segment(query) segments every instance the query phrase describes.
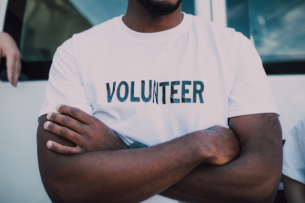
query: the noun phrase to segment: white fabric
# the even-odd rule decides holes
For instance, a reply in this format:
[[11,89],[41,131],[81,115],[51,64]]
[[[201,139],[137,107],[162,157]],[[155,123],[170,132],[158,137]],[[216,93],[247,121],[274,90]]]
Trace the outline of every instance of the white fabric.
[[295,180],[304,184],[305,184],[305,116],[303,119],[296,124],[290,132],[288,137],[287,138],[284,146],[283,167],[283,174]]
[[[236,32],[232,29],[220,27],[202,18],[184,14],[183,21],[176,27],[165,31],[154,33],[139,33],[128,28],[123,22],[121,16],[108,21],[80,34],[76,34],[59,47],[54,57],[46,92],[46,99],[39,116],[55,110],[56,105],[63,104],[77,107],[83,110],[99,119],[122,136],[127,144],[136,141],[150,146],[165,142],[194,131],[206,129],[216,125],[228,126],[228,117],[271,112],[279,113],[272,95],[261,60],[251,42],[241,34]],[[148,102],[144,102],[141,96],[141,83],[145,86],[143,96],[147,98]],[[163,91],[162,82],[168,82],[164,92],[165,104],[163,102]],[[118,101],[119,95],[123,101],[126,87],[128,91],[125,102]],[[119,84],[124,81],[121,86],[120,95],[117,94]],[[136,99],[137,103],[131,101],[132,93]],[[185,95],[183,102],[182,95],[183,86]],[[116,83],[115,90],[113,94],[114,81]],[[107,93],[107,83],[109,83],[109,90]],[[158,98],[154,95],[158,92]]]

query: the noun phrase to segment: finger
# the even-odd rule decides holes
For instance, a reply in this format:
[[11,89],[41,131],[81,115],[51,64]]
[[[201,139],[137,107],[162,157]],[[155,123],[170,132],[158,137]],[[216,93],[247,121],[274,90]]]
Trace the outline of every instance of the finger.
[[14,73],[13,78],[13,84],[16,88],[17,87],[18,79],[20,74],[21,66],[20,59],[18,59],[20,58],[16,59],[14,72],[13,75]]
[[81,148],[79,146],[73,147],[64,146],[53,141],[48,141],[47,143],[47,147],[51,150],[58,153],[66,155],[73,155],[78,154],[82,152]]
[[63,126],[70,128],[70,129],[75,131],[81,134],[86,134],[86,126],[82,123],[66,115],[61,114],[52,112],[51,112],[47,115],[47,119],[50,121],[53,121]]
[[44,126],[45,130],[49,131],[64,138],[73,142],[78,145],[79,145],[82,138],[82,136],[75,132],[65,127],[61,126],[58,125],[58,124],[48,121],[44,124]]
[[7,54],[6,56],[7,64],[6,62],[7,70],[7,74],[8,80],[13,86],[13,78],[14,72],[15,62],[14,58],[12,54]]
[[85,124],[90,124],[96,121],[96,118],[77,108],[68,106],[66,105],[58,105],[56,108],[57,111],[64,114],[68,115]]

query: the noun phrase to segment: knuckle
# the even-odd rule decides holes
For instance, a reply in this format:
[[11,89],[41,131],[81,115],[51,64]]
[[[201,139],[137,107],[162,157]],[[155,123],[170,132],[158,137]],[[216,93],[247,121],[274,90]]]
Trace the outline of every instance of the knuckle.
[[67,136],[69,132],[68,131],[66,128],[61,128],[60,130],[60,134],[63,136]]
[[74,142],[79,142],[80,141],[80,137],[75,134],[77,133],[72,132],[68,135],[72,138],[74,138],[72,139],[76,141]]
[[78,115],[79,111],[79,109],[75,108],[71,108],[71,114],[74,116]]
[[98,129],[98,127],[99,127],[97,122],[95,122],[89,125],[87,125],[87,129],[89,132],[96,131],[94,130]]
[[65,125],[69,124],[70,122],[70,118],[65,116],[65,117],[62,118],[62,124]]
[[99,121],[97,118],[93,117],[89,118],[91,119],[87,119],[91,122],[91,124],[95,126],[96,125],[98,125]]

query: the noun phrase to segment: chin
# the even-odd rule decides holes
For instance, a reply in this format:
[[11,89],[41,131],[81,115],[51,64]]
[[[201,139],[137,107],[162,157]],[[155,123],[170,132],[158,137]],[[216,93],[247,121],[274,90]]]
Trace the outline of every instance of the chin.
[[183,0],[138,0],[139,3],[153,16],[165,16],[170,14],[176,11],[179,7],[182,1]]
[[179,2],[179,0],[150,0],[148,1],[159,2],[167,2],[173,4],[175,4]]

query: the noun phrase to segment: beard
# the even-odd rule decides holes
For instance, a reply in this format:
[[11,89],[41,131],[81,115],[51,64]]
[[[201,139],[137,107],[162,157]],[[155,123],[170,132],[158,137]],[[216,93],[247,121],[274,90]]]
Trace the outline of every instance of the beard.
[[182,1],[183,0],[177,0],[177,2],[175,3],[173,3],[168,0],[161,1],[159,0],[138,0],[139,3],[153,16],[158,17],[165,16],[171,14],[176,11],[179,7]]

